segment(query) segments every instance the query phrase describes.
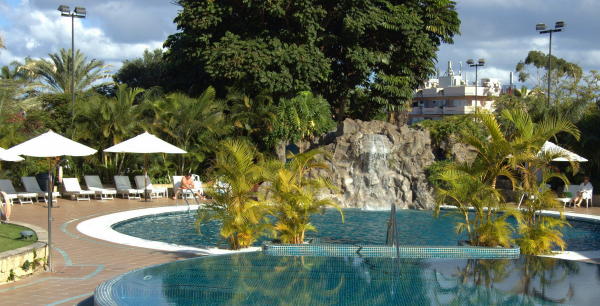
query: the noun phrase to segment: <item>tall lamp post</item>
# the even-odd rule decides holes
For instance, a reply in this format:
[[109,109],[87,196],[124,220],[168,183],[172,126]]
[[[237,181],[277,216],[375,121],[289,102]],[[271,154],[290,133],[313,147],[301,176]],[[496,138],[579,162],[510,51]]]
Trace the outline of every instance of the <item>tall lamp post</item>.
[[475,67],[475,105],[477,108],[478,98],[478,67],[481,67],[485,65],[485,60],[482,58],[480,58],[476,63],[473,59],[469,59],[465,62],[471,67]]
[[565,25],[564,21],[556,21],[555,24],[554,29],[547,29],[545,24],[539,22],[536,26],[536,30],[541,34],[549,34],[549,48],[547,68],[548,75],[547,80],[548,81],[547,98],[548,104],[550,104],[551,79],[551,59],[552,53],[551,55],[552,43],[552,34],[555,32],[561,32]]
[[70,11],[70,7],[66,5],[59,5],[58,9],[63,17],[71,17],[71,28],[72,32],[71,43],[71,85],[70,83],[72,106],[72,125],[74,124],[75,98],[75,63],[74,58],[75,54],[74,37],[74,18],[86,18],[86,9],[82,7],[77,7],[72,11]]

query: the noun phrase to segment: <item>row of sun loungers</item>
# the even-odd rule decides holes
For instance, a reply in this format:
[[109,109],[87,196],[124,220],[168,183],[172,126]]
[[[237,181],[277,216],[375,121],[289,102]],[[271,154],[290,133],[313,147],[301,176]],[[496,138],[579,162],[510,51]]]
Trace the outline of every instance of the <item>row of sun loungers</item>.
[[[64,195],[78,201],[88,201],[92,199],[111,200],[118,194],[127,199],[141,199],[146,188],[151,198],[167,197],[167,188],[162,188],[154,187],[150,181],[145,179],[143,175],[136,176],[134,178],[137,188],[133,188],[128,176],[114,176],[115,184],[115,188],[105,188],[102,183],[98,175],[86,175],[84,178],[87,188],[86,190],[82,189],[77,178],[63,178]],[[41,189],[35,177],[22,177],[21,179],[26,192],[17,192],[10,180],[4,179],[0,180],[0,191],[7,193],[9,198],[19,204],[25,204],[42,201],[48,203],[47,193]],[[53,203],[61,194],[58,192],[53,192]]]

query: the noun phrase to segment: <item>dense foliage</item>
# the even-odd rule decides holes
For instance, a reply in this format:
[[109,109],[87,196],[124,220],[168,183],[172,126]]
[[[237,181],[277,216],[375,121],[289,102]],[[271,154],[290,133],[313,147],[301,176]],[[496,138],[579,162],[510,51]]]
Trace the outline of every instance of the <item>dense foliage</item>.
[[[318,0],[286,1],[201,1],[179,0],[182,9],[175,20],[180,31],[168,37],[165,45],[168,49],[167,58],[180,68],[189,85],[204,83],[219,87],[234,86],[242,88],[250,97],[265,89],[277,97],[289,97],[299,91],[310,90],[321,95],[331,104],[338,120],[348,116],[364,119],[365,112],[353,112],[359,108],[349,108],[350,104],[363,103],[382,112],[406,109],[413,91],[434,69],[437,50],[442,43],[451,43],[454,35],[458,33],[460,24],[453,0],[421,0],[399,1],[382,0],[366,1],[322,1]],[[357,90],[365,95],[367,99],[358,99]],[[192,78],[193,71],[203,71]]]

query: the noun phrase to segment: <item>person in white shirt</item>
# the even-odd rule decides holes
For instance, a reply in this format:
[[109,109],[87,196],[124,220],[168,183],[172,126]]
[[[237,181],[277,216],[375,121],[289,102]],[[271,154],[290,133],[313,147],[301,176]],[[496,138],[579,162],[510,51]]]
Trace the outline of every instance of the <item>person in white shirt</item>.
[[591,198],[592,196],[591,192],[592,194],[593,187],[590,181],[590,178],[586,176],[581,184],[580,183],[579,190],[576,196],[573,200],[574,205],[578,207],[580,207],[580,205],[584,198]]

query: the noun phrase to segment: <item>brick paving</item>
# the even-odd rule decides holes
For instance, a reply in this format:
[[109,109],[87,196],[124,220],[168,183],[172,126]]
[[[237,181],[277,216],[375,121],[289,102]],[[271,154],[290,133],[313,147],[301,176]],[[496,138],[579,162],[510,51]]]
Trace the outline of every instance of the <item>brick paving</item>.
[[[12,283],[0,285],[0,305],[70,305],[79,304],[92,305],[91,297],[94,290],[102,281],[112,278],[131,270],[150,265],[168,262],[185,258],[191,255],[146,249],[115,244],[85,236],[76,230],[76,225],[82,221],[97,216],[121,211],[160,206],[175,205],[175,201],[168,199],[156,199],[149,203],[133,200],[116,199],[112,201],[82,201],[78,202],[60,199],[59,208],[53,209],[53,244],[55,248],[52,253],[54,272],[43,272]],[[15,205],[11,220],[29,223],[47,229],[47,209],[40,204]]]
[[[91,238],[78,232],[75,227],[81,221],[98,216],[121,211],[151,207],[175,205],[175,201],[168,199],[158,199],[148,203],[137,200],[116,199],[112,201],[84,201],[78,202],[60,199],[60,207],[53,210],[54,223],[53,228],[53,244],[55,248],[52,254],[53,260],[54,272],[45,272],[8,284],[0,285],[0,305],[92,305],[91,297],[94,290],[101,282],[137,268],[186,258],[191,255],[125,246]],[[47,209],[40,204],[14,205],[12,220],[29,223],[47,229]],[[587,208],[567,208],[565,212],[573,212],[600,215],[600,207]]]

